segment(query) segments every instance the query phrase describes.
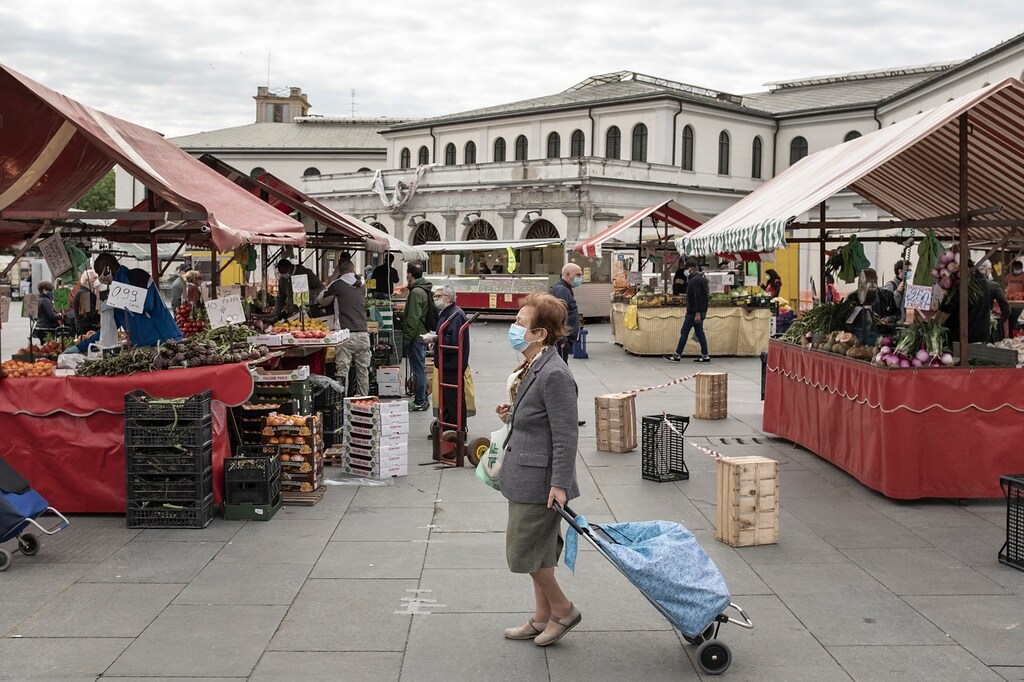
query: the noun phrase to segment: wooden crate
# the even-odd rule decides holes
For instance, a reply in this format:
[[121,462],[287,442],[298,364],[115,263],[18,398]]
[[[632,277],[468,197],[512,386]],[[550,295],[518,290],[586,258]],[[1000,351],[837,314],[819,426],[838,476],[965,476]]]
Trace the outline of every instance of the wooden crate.
[[778,493],[778,463],[774,460],[759,456],[721,458],[717,464],[718,475],[716,539],[735,547],[778,543]]
[[624,453],[638,448],[636,422],[635,393],[614,393],[595,397],[597,444],[597,451]]
[[693,417],[699,419],[713,420],[727,418],[727,412],[728,374],[718,372],[702,372],[696,375],[696,399]]

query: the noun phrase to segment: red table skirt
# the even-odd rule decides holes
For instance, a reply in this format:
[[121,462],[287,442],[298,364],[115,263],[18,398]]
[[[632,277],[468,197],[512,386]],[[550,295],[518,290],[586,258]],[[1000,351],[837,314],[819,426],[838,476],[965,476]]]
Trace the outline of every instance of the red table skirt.
[[231,455],[225,405],[239,405],[252,394],[252,380],[246,364],[239,364],[113,377],[74,377],[43,379],[0,379],[0,425],[4,433],[0,441],[0,454],[54,507],[63,512],[74,513],[97,512],[124,513],[126,506],[123,395],[140,388],[155,397],[183,397],[210,389],[212,393],[214,499],[219,503],[223,497],[223,459]]
[[1024,370],[1009,368],[890,370],[831,354],[773,341],[769,348],[763,421],[763,429],[799,444],[845,470],[868,487],[896,499],[1001,497],[999,476],[1024,471]]

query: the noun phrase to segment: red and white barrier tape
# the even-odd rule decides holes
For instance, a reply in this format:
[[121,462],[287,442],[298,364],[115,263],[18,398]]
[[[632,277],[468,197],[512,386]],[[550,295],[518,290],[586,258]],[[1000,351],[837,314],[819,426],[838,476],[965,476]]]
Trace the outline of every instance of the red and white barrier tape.
[[624,394],[637,394],[669,387],[691,380],[702,373],[698,372],[693,374],[675,379],[667,383],[659,385],[630,390],[621,392]]
[[[686,441],[695,449],[711,457],[717,461],[727,457],[723,454],[706,447],[700,445],[693,441]],[[666,412],[663,412],[663,424],[682,439],[685,440],[684,436],[670,421]]]

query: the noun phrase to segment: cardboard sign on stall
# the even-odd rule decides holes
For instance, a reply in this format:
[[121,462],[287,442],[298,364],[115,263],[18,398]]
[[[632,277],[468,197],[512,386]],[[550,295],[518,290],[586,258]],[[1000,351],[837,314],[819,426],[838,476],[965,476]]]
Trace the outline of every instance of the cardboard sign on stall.
[[109,286],[107,302],[110,306],[141,314],[144,310],[145,301],[148,293],[146,288],[138,287],[120,282],[114,281]]
[[216,328],[232,324],[242,324],[245,320],[245,314],[242,307],[241,298],[235,294],[206,302],[206,310],[210,320],[210,324],[211,328]]
[[920,310],[930,310],[932,303],[932,287],[921,285],[907,285],[904,295],[904,307],[909,309]]

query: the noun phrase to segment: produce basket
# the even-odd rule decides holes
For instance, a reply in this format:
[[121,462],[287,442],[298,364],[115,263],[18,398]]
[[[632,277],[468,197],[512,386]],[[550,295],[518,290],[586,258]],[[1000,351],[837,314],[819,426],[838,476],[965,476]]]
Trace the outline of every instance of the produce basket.
[[127,506],[126,523],[128,528],[192,528],[197,529],[204,528],[212,521],[214,511],[213,498],[212,494],[201,501],[186,503],[131,503]]
[[689,423],[689,416],[667,415],[644,416],[642,420],[642,479],[660,482],[667,482],[689,479],[689,473],[684,458],[684,435]]
[[237,449],[235,457],[224,459],[224,466],[225,482],[239,482],[270,481],[279,476],[281,468],[278,451],[265,452],[263,446],[242,446]]
[[201,474],[197,475],[192,474],[171,476],[159,475],[131,474],[126,477],[127,489],[126,489],[128,505],[160,502],[176,503],[201,501],[212,494],[212,468],[209,468]]
[[282,481],[279,475],[270,480],[258,481],[225,481],[225,504],[244,504],[269,505],[280,495],[282,488]]
[[185,448],[196,448],[212,443],[212,419],[208,417],[200,421],[176,421],[141,419],[125,419],[125,445],[129,448],[137,448],[177,446]]
[[199,420],[210,418],[212,393],[208,390],[190,397],[174,398],[153,398],[141,389],[125,394],[125,419],[132,419]]
[[182,448],[126,448],[126,474],[159,475],[189,474],[200,475],[212,466],[212,446],[208,444],[201,448],[193,451]]

